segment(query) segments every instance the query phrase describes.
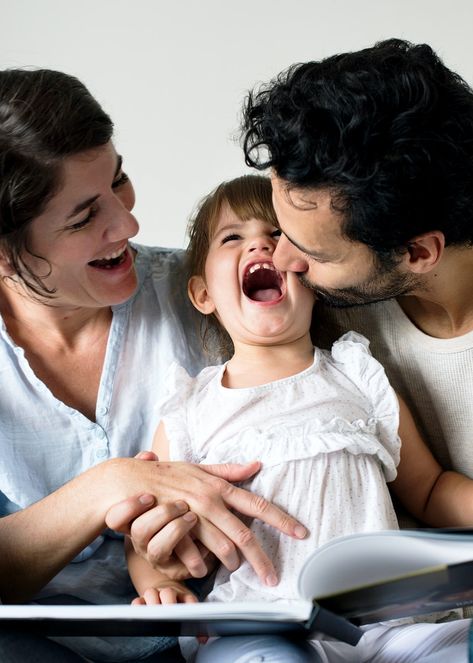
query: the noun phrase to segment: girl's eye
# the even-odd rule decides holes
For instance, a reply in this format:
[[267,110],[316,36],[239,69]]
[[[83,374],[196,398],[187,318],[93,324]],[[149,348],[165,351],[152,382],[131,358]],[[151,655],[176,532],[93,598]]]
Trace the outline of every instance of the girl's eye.
[[221,242],[222,244],[227,243],[227,242],[241,239],[241,236],[237,234],[231,234],[222,238]]
[[112,184],[112,189],[118,188],[120,187],[129,181],[129,178],[126,173],[122,172],[121,172],[117,179],[114,180]]
[[271,236],[274,238],[278,238],[280,237],[282,233],[280,229],[277,229],[271,233]]
[[97,212],[97,208],[90,208],[88,215],[85,218],[69,227],[70,230],[76,231],[81,229],[88,225],[90,222],[95,216]]

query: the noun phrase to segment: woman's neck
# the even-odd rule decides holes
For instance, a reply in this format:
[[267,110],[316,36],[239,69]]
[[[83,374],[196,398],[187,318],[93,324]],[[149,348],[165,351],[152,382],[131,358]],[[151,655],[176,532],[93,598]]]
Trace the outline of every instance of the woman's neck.
[[95,328],[109,327],[112,315],[108,307],[95,309],[54,307],[54,300],[51,306],[33,299],[0,283],[0,312],[10,336],[19,346],[27,348],[31,341],[35,346],[39,343],[51,344],[57,348],[72,348],[76,345]]
[[314,349],[309,332],[305,336],[286,343],[270,345],[253,345],[246,343],[234,342],[235,352],[227,364],[222,383],[226,388],[241,388],[257,386],[286,378],[301,372],[312,365]]

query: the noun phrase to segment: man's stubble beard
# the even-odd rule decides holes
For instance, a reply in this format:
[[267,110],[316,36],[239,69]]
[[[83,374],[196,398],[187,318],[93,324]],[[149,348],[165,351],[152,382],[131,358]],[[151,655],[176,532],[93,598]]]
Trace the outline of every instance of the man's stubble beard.
[[395,268],[388,269],[377,267],[369,278],[359,285],[338,289],[320,288],[306,278],[304,274],[299,274],[298,278],[302,284],[315,292],[318,300],[331,307],[338,308],[344,308],[369,304],[394,298],[411,293],[419,288],[419,280],[415,275],[399,273]]

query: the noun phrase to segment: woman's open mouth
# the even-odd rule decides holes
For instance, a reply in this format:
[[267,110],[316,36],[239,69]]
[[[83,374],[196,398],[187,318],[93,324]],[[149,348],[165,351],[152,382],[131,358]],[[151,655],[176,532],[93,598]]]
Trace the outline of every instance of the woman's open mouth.
[[283,280],[279,271],[274,266],[272,262],[257,262],[248,266],[244,274],[242,286],[243,291],[246,296],[253,301],[266,302],[272,302],[280,300],[283,295]]
[[96,268],[103,269],[112,269],[122,264],[126,260],[128,244],[118,250],[103,257],[89,262],[88,265]]

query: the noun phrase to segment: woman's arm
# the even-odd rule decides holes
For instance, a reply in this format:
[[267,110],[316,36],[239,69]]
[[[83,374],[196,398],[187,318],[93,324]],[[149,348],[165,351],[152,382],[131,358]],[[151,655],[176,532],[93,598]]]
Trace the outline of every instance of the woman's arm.
[[444,470],[436,460],[421,437],[407,405],[400,397],[400,420],[399,435],[401,439],[401,455],[397,477],[390,486],[407,509],[417,518],[427,524],[438,527],[457,526],[473,526],[473,481],[465,476],[456,472]]
[[[150,534],[148,522],[144,537],[140,535],[140,515],[143,506],[149,510],[150,504],[139,505],[134,495],[154,496],[159,506],[164,504],[166,517],[179,517],[180,526],[186,533],[189,529],[182,518],[185,501],[197,516],[205,518],[202,526],[206,532],[210,530],[209,541],[220,546],[222,540],[229,549],[238,549],[250,560],[263,579],[274,574],[274,568],[249,530],[229,509],[234,509],[244,514],[257,517],[287,534],[299,538],[305,536],[305,529],[295,520],[267,501],[229,483],[249,478],[259,466],[220,465],[203,468],[192,464],[159,462],[127,458],[117,458],[102,463],[88,470],[45,498],[23,510],[0,519],[0,596],[5,603],[26,600],[41,588],[102,531],[106,524],[121,531],[130,531],[130,520],[136,518],[132,525],[139,534],[135,544],[143,555],[147,555],[147,538]],[[157,535],[163,541],[170,537],[174,521],[169,523]],[[128,502],[117,510],[110,509],[116,503],[128,498]]]

